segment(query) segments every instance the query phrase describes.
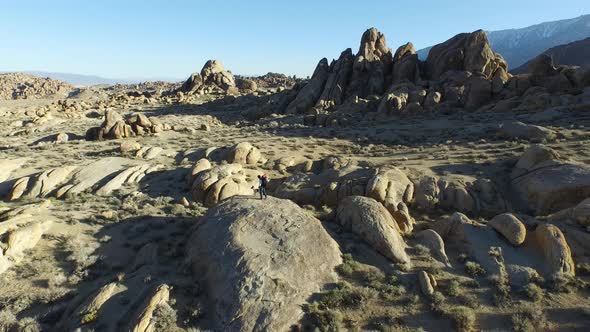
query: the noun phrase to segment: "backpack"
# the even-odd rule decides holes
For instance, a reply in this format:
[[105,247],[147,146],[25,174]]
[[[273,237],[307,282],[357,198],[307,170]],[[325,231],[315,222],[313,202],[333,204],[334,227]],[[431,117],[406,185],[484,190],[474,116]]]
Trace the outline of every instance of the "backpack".
[[261,181],[262,187],[266,187],[267,183],[268,183],[268,179],[267,176],[262,176]]

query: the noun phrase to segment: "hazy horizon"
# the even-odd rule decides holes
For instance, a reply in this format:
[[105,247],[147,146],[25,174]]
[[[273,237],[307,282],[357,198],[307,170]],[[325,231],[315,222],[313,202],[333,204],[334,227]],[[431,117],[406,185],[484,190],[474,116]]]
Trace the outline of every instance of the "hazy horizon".
[[110,0],[97,3],[83,3],[62,0],[50,3],[27,0],[4,4],[0,22],[0,38],[4,41],[0,53],[0,71],[36,71],[96,76],[118,80],[163,79],[177,81],[200,69],[207,59],[220,59],[228,70],[240,75],[260,75],[269,72],[276,72],[303,77],[310,75],[321,57],[336,58],[344,48],[350,47],[356,52],[361,34],[368,28],[374,26],[386,35],[389,48],[395,49],[410,40],[419,49],[441,42],[459,33],[483,29],[488,31],[519,28],[544,22],[577,17],[590,12],[590,2],[565,0],[556,8],[548,1],[512,1],[500,0],[493,3],[475,3],[463,0],[450,3],[432,0],[402,6],[383,1],[372,2],[370,10],[359,10],[359,5],[307,1],[292,3],[224,1],[216,4],[197,1],[127,1],[123,4]]

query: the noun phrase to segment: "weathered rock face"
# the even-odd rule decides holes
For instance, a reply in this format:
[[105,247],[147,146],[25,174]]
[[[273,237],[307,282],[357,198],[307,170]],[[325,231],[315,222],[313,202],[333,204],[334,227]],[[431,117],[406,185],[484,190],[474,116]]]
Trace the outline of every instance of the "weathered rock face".
[[438,260],[443,263],[448,267],[452,267],[446,254],[444,242],[441,236],[435,231],[431,229],[427,229],[416,234],[416,238],[418,242],[428,248],[433,256]]
[[38,204],[29,204],[17,208],[0,211],[0,275],[12,266],[20,263],[24,256],[26,251],[34,248],[41,238],[43,234],[49,230],[53,224],[54,220],[48,212],[47,209],[50,204],[49,200]]
[[256,164],[260,160],[261,156],[259,149],[253,146],[247,142],[242,142],[237,144],[230,147],[225,153],[225,160],[231,163],[250,164]]
[[359,236],[381,254],[395,262],[406,265],[410,265],[410,257],[405,253],[406,245],[400,234],[399,228],[396,222],[388,211],[378,202],[372,198],[360,196],[351,196],[344,199],[338,207],[337,214],[338,221],[345,230],[351,231]]
[[324,285],[338,280],[334,270],[342,261],[337,243],[329,236],[319,221],[290,201],[270,197],[265,201],[244,197],[234,197],[211,209],[194,229],[188,250],[188,258],[192,265],[195,276],[203,281],[211,306],[210,310],[217,329],[227,331],[285,331],[302,317],[301,307],[311,295],[321,290]]
[[549,76],[557,74],[557,71],[553,64],[551,57],[545,54],[541,54],[531,61],[528,65],[528,72],[535,77],[540,77]]
[[126,183],[137,183],[146,175],[158,170],[161,166],[146,164],[131,166],[136,163],[124,158],[109,157],[111,158],[104,158],[84,166],[64,166],[50,169],[37,174],[23,177],[16,180],[6,198],[10,200],[17,200],[23,198],[35,198],[54,197],[59,198],[69,195],[75,195],[92,188],[96,194],[106,195],[119,188]]
[[338,60],[331,64],[328,78],[323,91],[316,105],[324,108],[328,108],[334,106],[339,105],[343,102],[345,95],[345,90],[349,83],[351,77],[354,60],[354,57],[350,48],[349,48],[342,52]]
[[507,70],[507,64],[499,54],[495,54],[492,50],[484,30],[479,30],[472,33],[463,33],[456,36],[443,43],[434,46],[430,51],[426,61],[426,65],[430,79],[435,80],[439,79],[441,75],[450,70],[467,71],[490,80],[499,69]]
[[391,79],[392,61],[392,52],[387,46],[385,36],[374,28],[370,28],[362,35],[359,51],[355,57],[350,85],[348,87],[346,93],[347,98],[351,98],[358,97],[363,98],[373,94],[380,95],[385,91]]
[[318,99],[321,95],[329,75],[329,67],[327,59],[323,57],[318,64],[310,80],[300,91],[295,99],[288,106],[285,113],[292,114],[303,113],[315,105]]
[[402,171],[396,168],[389,168],[387,169],[380,169],[376,175],[367,183],[366,191],[366,195],[375,199],[380,202],[392,213],[397,211],[399,203],[406,203],[412,201],[414,190],[414,185]]
[[420,79],[420,75],[419,62],[413,43],[409,42],[404,45],[400,46],[395,53],[393,57],[393,75],[392,80],[394,84],[404,81],[416,82]]
[[590,196],[590,169],[585,165],[579,165],[560,160],[558,155],[552,149],[539,145],[534,145],[525,151],[511,173],[512,186],[527,206],[539,215],[544,215],[574,206],[586,198]]
[[232,73],[225,70],[220,60],[208,60],[203,67],[200,73],[193,73],[189,79],[183,84],[180,90],[186,92],[192,92],[202,90],[206,88],[221,90],[227,92],[236,87],[235,79]]
[[420,285],[421,290],[423,294],[429,296],[433,294],[437,285],[436,279],[431,275],[424,271],[419,271],[418,274],[418,278]]
[[571,275],[575,275],[575,266],[571,255],[571,251],[563,234],[556,226],[549,224],[540,224],[535,230],[532,235],[534,239],[535,246],[541,250],[541,252],[545,259],[546,266],[550,271],[552,275],[560,274]]
[[226,164],[213,167],[209,169],[204,169],[198,173],[192,183],[191,190],[194,201],[199,201],[210,207],[227,198],[238,195],[248,195],[253,198],[254,190],[258,186],[257,172],[243,168],[241,164]]
[[422,209],[432,209],[436,207],[442,208],[453,211],[458,211],[466,213],[477,213],[485,215],[493,216],[505,211],[507,207],[507,203],[496,186],[490,179],[482,178],[468,177],[464,176],[460,178],[452,176],[445,176],[439,177],[433,174],[424,174],[420,171],[415,170],[411,170],[407,173],[414,185],[414,202],[416,206]]

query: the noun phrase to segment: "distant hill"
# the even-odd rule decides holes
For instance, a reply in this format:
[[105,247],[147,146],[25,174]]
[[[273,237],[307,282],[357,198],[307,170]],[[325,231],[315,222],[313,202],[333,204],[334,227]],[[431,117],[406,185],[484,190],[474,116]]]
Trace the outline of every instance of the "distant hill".
[[[150,78],[140,78],[118,79],[107,78],[99,76],[67,73],[63,73],[39,71],[19,71],[22,73],[37,76],[43,78],[47,77],[51,79],[63,81],[75,86],[107,85],[122,84],[136,84],[149,81],[179,82],[183,79],[165,78],[158,77]],[[0,73],[9,73],[12,71],[0,71]]]
[[[590,15],[584,15],[577,18],[546,22],[523,28],[494,31],[487,31],[488,38],[494,51],[500,53],[508,63],[509,68],[516,68],[548,49],[556,46],[570,43],[590,37]],[[418,51],[417,53],[420,59],[425,60],[431,47],[427,47]]]
[[60,80],[71,84],[75,86],[86,86],[104,84],[112,85],[113,84],[119,84],[136,83],[130,80],[113,79],[92,75],[86,75],[66,73],[60,73],[37,71],[26,71],[24,73],[41,77],[48,77],[52,79]]
[[[555,65],[573,65],[583,67],[590,68],[590,38],[586,38],[586,39],[554,47],[547,50],[542,53],[550,56],[552,58]],[[510,71],[514,74],[519,74],[527,72],[527,68],[530,61],[536,57],[535,56],[521,66]]]

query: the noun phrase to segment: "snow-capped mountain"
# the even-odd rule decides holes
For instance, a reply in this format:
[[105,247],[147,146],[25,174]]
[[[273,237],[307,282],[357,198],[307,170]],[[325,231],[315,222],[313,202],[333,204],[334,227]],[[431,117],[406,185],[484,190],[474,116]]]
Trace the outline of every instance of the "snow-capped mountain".
[[[515,68],[523,64],[532,58],[550,48],[590,37],[590,15],[584,15],[576,18],[562,20],[542,23],[523,28],[502,30],[498,31],[487,31],[487,34],[494,51],[499,53],[505,58],[508,63],[510,68]],[[426,60],[430,47],[417,51],[420,59]]]

